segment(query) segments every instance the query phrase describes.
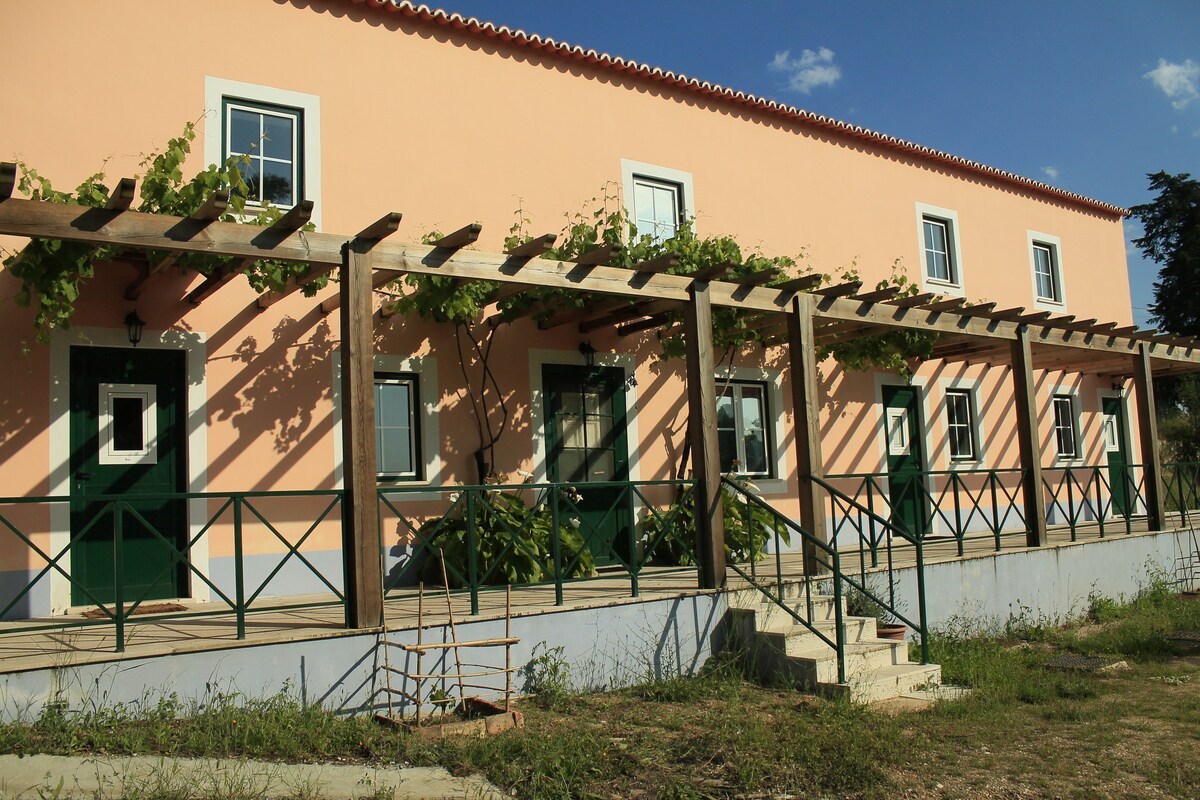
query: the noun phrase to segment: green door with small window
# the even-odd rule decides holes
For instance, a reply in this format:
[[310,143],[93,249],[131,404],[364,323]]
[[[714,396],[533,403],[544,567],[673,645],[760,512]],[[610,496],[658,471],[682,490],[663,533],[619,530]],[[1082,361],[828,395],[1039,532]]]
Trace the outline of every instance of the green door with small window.
[[882,391],[885,447],[887,467],[889,501],[892,509],[891,522],[914,536],[923,536],[929,517],[923,484],[924,457],[921,445],[920,394],[917,386],[883,386]]
[[1112,502],[1112,515],[1125,516],[1131,513],[1130,500],[1131,480],[1126,449],[1126,433],[1123,402],[1117,397],[1103,397],[1102,402],[1103,426],[1103,435],[1109,474],[1110,494]]
[[590,487],[584,484],[629,480],[626,426],[625,375],[621,368],[544,365],[543,371],[544,416],[547,451],[547,472],[550,482],[575,484],[580,498],[573,509],[563,504],[563,524],[577,525],[598,566],[613,565],[630,559],[630,535],[632,528],[632,497],[625,487],[604,486]]
[[[185,596],[187,588],[187,567],[175,556],[175,549],[186,553],[186,501],[160,497],[140,499],[144,495],[161,495],[185,490],[185,364],[183,351],[153,349],[74,347],[70,351],[71,545],[72,604],[83,605],[114,601],[119,566],[123,602]],[[117,520],[112,503],[97,497],[119,498],[126,508]]]

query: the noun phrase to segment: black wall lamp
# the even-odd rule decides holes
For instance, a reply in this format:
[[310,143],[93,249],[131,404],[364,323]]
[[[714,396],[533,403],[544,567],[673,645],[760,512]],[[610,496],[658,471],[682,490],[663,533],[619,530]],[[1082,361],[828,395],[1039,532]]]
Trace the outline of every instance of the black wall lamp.
[[145,322],[137,315],[136,310],[129,312],[124,319],[128,330],[128,337],[131,344],[136,347],[142,338]]
[[590,367],[594,367],[596,358],[597,350],[591,345],[590,341],[586,341],[579,344],[579,351],[584,357],[586,366]]

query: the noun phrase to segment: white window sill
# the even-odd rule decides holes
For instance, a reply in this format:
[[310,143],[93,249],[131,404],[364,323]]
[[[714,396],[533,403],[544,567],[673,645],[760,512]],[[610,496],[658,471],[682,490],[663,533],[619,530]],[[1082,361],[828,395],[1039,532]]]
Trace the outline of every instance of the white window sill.
[[1043,311],[1047,311],[1060,314],[1066,312],[1066,307],[1064,302],[1037,297],[1035,297],[1033,306],[1036,310]]
[[924,290],[932,293],[953,297],[965,297],[965,292],[961,283],[952,283],[923,276],[922,287]]

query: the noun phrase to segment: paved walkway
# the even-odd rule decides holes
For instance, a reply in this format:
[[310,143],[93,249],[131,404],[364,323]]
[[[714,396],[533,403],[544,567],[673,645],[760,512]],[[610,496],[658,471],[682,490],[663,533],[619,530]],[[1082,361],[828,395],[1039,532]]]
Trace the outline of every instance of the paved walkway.
[[317,764],[291,764],[230,760],[176,759],[157,757],[78,757],[37,755],[31,756],[1,755],[0,760],[0,800],[39,800],[43,798],[86,798],[90,800],[113,800],[129,796],[187,798],[195,800],[243,798],[304,798],[308,800],[349,800],[356,798],[419,800],[440,800],[444,798],[489,800],[507,797],[481,777],[456,778],[441,768],[379,768],[361,765]]

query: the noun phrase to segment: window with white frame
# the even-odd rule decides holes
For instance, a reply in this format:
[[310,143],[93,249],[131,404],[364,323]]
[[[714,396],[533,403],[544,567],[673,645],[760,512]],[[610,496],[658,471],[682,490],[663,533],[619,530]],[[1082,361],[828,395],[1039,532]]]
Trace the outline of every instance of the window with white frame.
[[926,278],[931,281],[953,285],[959,284],[955,254],[953,248],[953,237],[952,224],[950,220],[925,215],[922,219],[925,271]]
[[374,382],[377,475],[382,480],[416,480],[421,478],[421,465],[419,421],[420,395],[418,388],[418,375],[410,373],[377,373]]
[[303,183],[303,110],[232,98],[223,98],[223,157],[240,157],[239,169],[247,185],[247,202],[257,205],[272,204],[282,208],[290,208],[304,198]]
[[661,242],[674,237],[683,221],[684,213],[682,190],[678,184],[642,176],[634,175],[634,201],[635,215],[634,222],[639,235],[650,235],[655,242]]
[[972,461],[978,459],[975,426],[975,418],[971,393],[969,390],[952,389],[946,391],[945,398],[950,457],[952,461]]
[[693,215],[695,209],[691,173],[664,167],[623,159],[621,163],[625,209],[640,236],[649,236],[657,243],[674,237],[683,223]]
[[1035,241],[1032,246],[1032,253],[1035,283],[1036,298],[1041,301],[1056,303],[1062,303],[1061,283],[1056,248],[1051,244]]
[[1052,404],[1054,419],[1054,432],[1058,459],[1074,459],[1078,457],[1078,437],[1074,401],[1070,395],[1055,395],[1052,399]]
[[767,423],[769,416],[766,385],[762,383],[732,381],[718,385],[721,390],[717,399],[717,428],[721,471],[744,475],[757,476],[770,476],[772,467],[770,433]]

